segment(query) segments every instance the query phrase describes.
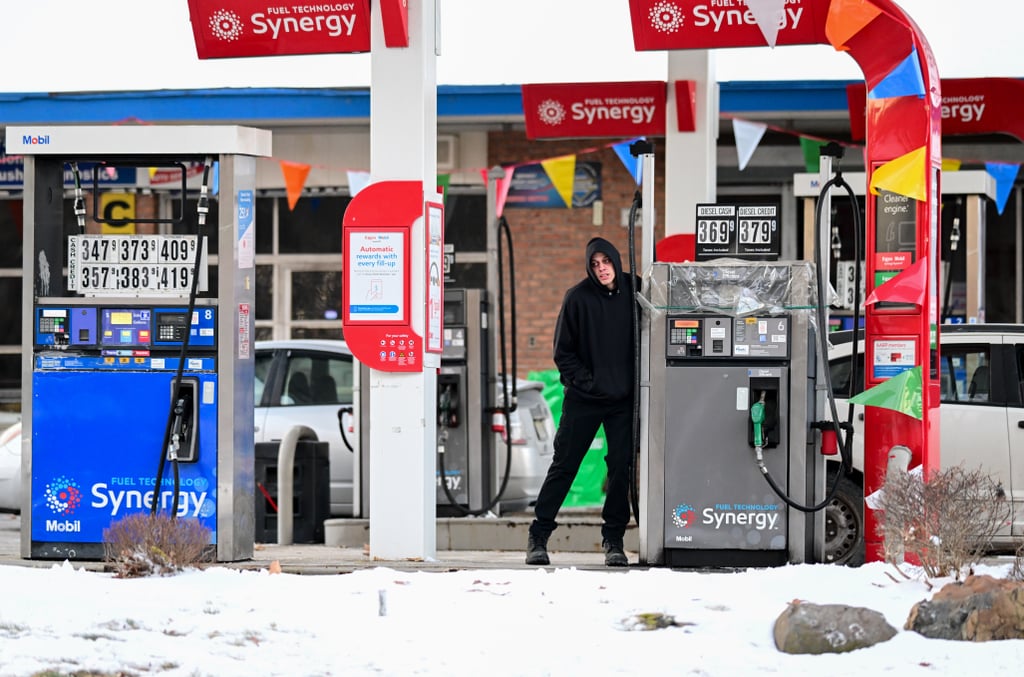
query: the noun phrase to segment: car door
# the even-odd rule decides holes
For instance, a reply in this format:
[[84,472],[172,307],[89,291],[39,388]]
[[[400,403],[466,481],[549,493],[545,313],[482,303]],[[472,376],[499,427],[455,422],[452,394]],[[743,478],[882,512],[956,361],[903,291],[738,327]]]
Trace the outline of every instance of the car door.
[[[1006,369],[1006,356],[1002,348],[1002,339],[1000,335],[958,334],[950,333],[943,337],[941,351],[940,464],[943,469],[959,465],[967,471],[979,469],[1001,486],[1007,497],[1013,497],[1013,488],[1007,408],[1008,401],[1004,380],[998,376]],[[1008,539],[1011,532],[1009,521],[995,534],[999,540]]]
[[1004,340],[1007,355],[1011,363],[1004,373],[1007,375],[1007,429],[1009,442],[1011,478],[1009,490],[1013,505],[1012,534],[1019,539],[1024,535],[1024,336],[1006,336]]
[[293,426],[304,425],[315,431],[319,440],[328,442],[330,462],[330,498],[332,515],[351,515],[353,501],[353,454],[343,443],[339,423],[339,409],[352,403],[352,359],[350,355],[309,350],[287,350],[282,353],[281,376],[274,379],[279,385],[265,407],[266,413],[259,437],[264,441],[281,440]]

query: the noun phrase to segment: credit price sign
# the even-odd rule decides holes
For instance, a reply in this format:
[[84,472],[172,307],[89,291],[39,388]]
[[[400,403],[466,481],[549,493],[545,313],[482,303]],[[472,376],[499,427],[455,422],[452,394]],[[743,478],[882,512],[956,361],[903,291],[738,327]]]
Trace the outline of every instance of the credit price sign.
[[702,261],[725,257],[753,260],[779,260],[781,253],[781,241],[778,219],[779,209],[777,205],[697,204],[696,212],[695,260]]
[[[137,236],[115,235],[76,235],[68,237],[68,289],[88,296],[123,295],[187,296],[191,290],[196,251],[201,244],[197,235],[157,235]],[[199,291],[207,290],[208,270],[206,241],[203,237],[200,265]]]

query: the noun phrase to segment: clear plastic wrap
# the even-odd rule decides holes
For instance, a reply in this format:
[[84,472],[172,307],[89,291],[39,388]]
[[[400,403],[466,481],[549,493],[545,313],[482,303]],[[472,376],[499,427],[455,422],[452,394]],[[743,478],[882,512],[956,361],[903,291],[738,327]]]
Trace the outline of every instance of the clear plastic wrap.
[[648,313],[715,313],[735,317],[800,313],[806,313],[811,326],[816,326],[817,286],[814,263],[807,261],[777,262],[744,260],[725,258],[707,262],[685,263],[656,263],[644,274],[643,287],[640,302]]

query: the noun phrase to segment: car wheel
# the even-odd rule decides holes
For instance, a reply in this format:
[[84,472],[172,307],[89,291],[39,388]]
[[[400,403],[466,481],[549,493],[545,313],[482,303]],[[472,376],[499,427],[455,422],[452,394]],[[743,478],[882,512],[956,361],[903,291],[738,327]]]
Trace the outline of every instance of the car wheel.
[[[826,562],[860,567],[864,562],[863,517],[863,491],[859,484],[846,476],[839,478],[839,485],[834,496],[825,509],[825,545],[824,554]],[[836,472],[829,472],[827,488],[831,489],[836,477]]]

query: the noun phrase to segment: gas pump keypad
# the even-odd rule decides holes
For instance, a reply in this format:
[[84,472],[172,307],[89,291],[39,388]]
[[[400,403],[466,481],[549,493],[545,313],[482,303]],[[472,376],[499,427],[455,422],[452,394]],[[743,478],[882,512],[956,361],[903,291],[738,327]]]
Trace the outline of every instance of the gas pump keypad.
[[789,356],[789,317],[784,315],[735,318],[724,316],[701,316],[692,315],[671,317],[667,320],[666,359],[778,358],[783,360]]

